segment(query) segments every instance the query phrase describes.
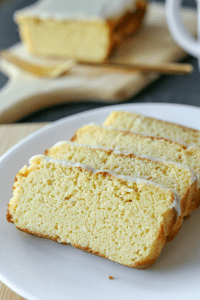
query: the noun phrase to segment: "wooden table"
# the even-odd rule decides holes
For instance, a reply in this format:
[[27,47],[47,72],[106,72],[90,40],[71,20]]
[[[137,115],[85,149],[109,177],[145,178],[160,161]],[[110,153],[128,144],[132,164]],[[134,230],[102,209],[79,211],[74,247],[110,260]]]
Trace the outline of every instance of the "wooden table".
[[[12,146],[19,141],[31,133],[44,126],[48,124],[49,123],[35,123],[29,124],[25,123],[27,124],[18,124],[12,125],[14,124],[8,125],[0,125],[0,140],[2,141],[0,145],[0,156],[4,153]],[[0,299],[3,300],[24,300],[24,298],[23,298],[11,290],[5,285],[0,281]]]

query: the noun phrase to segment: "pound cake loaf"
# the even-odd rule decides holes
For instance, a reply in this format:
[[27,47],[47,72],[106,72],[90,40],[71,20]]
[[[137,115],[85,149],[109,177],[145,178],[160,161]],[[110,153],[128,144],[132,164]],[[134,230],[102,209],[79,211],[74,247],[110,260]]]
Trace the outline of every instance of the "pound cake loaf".
[[[188,166],[192,169],[198,177],[200,173],[200,149],[196,147],[189,146],[164,138],[160,137],[148,136],[128,131],[122,130],[113,129],[108,127],[98,126],[94,124],[90,124],[84,126],[77,131],[74,136],[71,140],[78,143],[89,145],[98,146],[97,145],[113,149],[123,151],[127,151],[131,153],[148,156],[163,160],[170,161]],[[200,202],[200,197],[199,188],[196,196],[187,207],[185,212],[185,216],[187,216],[199,206]]]
[[150,180],[158,184],[165,186],[170,189],[175,191],[180,195],[181,214],[171,233],[167,238],[169,240],[173,239],[180,229],[187,205],[190,203],[197,193],[197,188],[198,178],[190,168],[176,163],[172,163],[150,159],[132,154],[128,154],[114,150],[83,145],[68,141],[63,141],[56,144],[50,149],[45,151],[45,155],[55,159],[63,159],[68,161],[77,162],[87,165],[96,169],[107,170],[113,171],[118,174],[140,178],[147,180]]
[[78,0],[69,1],[69,0],[43,0],[31,6],[16,12],[14,18],[19,27],[20,36],[22,41],[24,42],[29,53],[50,57],[69,57],[81,61],[87,61],[100,62],[105,60],[109,57],[116,47],[120,46],[126,37],[137,32],[141,24],[145,14],[147,4],[147,0],[116,0],[112,1],[100,0],[97,1],[89,0],[82,1]]
[[56,160],[43,155],[33,157],[30,161],[30,167],[24,166],[16,177],[14,185],[13,196],[8,206],[7,220],[14,223],[17,228],[23,231],[39,236],[51,239],[64,244],[70,244],[75,247],[101,256],[129,267],[138,268],[145,268],[153,264],[160,253],[166,242],[166,238],[180,213],[179,196],[171,190],[151,182],[127,176],[122,176],[104,171],[99,171],[78,163],[68,162],[64,160]]
[[200,147],[200,131],[190,128],[176,124],[141,115],[136,113],[124,111],[114,111],[109,115],[104,124],[104,126],[111,126],[118,129],[125,129],[136,132],[140,133],[151,134],[149,135],[159,136],[179,141],[198,147]]

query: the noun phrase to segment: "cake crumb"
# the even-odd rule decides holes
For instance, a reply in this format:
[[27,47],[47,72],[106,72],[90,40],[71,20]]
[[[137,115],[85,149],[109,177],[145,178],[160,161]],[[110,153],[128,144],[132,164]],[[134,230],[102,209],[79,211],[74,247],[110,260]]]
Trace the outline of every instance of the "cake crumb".
[[109,279],[113,280],[115,278],[113,276],[109,276]]

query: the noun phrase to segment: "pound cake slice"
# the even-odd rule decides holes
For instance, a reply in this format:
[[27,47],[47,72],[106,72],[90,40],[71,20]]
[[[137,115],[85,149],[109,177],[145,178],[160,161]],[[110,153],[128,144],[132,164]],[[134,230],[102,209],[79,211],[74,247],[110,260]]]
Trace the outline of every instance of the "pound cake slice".
[[197,188],[198,178],[190,168],[176,163],[172,163],[150,159],[132,154],[128,154],[116,151],[90,146],[78,144],[68,141],[64,141],[56,144],[50,149],[45,151],[45,155],[55,159],[63,159],[68,161],[77,162],[87,165],[96,169],[111,170],[118,174],[150,180],[158,184],[165,186],[170,189],[175,191],[180,195],[181,214],[178,220],[168,238],[168,240],[173,239],[180,229],[188,202],[190,203],[197,193]]
[[194,129],[164,121],[142,115],[136,113],[124,111],[114,111],[109,115],[104,124],[104,126],[111,126],[118,129],[125,129],[136,132],[140,133],[151,134],[149,135],[159,136],[179,141],[198,147],[200,147],[200,131]]
[[[163,160],[170,161],[188,166],[192,169],[198,177],[200,173],[200,149],[196,147],[188,146],[175,141],[169,140],[165,138],[160,137],[148,136],[141,134],[136,133],[129,131],[113,129],[108,127],[98,126],[94,124],[90,124],[84,126],[77,131],[72,139],[73,142],[84,144],[96,146],[97,145],[105,147],[122,151],[127,151],[131,153],[148,156]],[[188,216],[193,211],[200,205],[200,193],[198,187],[198,191],[196,196],[188,206],[186,209],[185,216]]]
[[55,160],[43,155],[33,157],[30,161],[30,167],[24,166],[16,177],[14,185],[13,196],[8,206],[7,220],[14,223],[17,228],[23,231],[39,236],[51,239],[64,244],[70,243],[74,247],[96,254],[129,267],[138,268],[145,268],[153,264],[160,253],[166,242],[166,237],[177,219],[177,212],[180,213],[179,196],[174,192],[166,188],[151,182],[127,176],[122,176],[104,171],[98,171],[78,163],[68,162],[64,160]]
[[126,37],[137,32],[143,20],[147,4],[147,0],[116,0],[112,1],[100,0],[86,0],[82,1],[78,0],[44,0],[39,1],[35,4],[24,9],[20,10],[15,13],[14,18],[19,27],[20,37],[25,44],[28,51],[33,54],[49,57],[69,57],[81,61],[89,61],[100,62],[106,60],[114,50],[117,47],[121,45]]

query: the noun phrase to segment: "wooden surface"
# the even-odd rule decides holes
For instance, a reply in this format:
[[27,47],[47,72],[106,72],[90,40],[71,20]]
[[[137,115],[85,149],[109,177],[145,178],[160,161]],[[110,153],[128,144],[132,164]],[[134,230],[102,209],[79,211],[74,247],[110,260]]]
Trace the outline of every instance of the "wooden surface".
[[[0,93],[0,123],[11,123],[39,109],[52,105],[71,102],[86,101],[100,101],[114,103],[125,101],[139,92],[153,81],[158,78],[158,74],[153,72],[148,74],[141,72],[126,73],[118,72],[110,73],[105,68],[82,66],[75,66],[68,75],[56,79],[40,78],[23,71],[2,59],[0,60],[1,68],[4,73],[8,75],[9,79],[8,83],[4,86]],[[140,31],[133,37],[126,40],[122,45],[114,54],[110,60],[115,63],[130,64],[138,63],[149,64],[156,64],[174,62],[185,57],[186,53],[174,42],[169,32],[166,22],[164,5],[160,4],[151,3],[148,8],[146,17]],[[46,65],[58,63],[56,60],[46,60],[36,57],[30,56],[26,51],[22,44],[11,48],[14,54],[32,63]],[[182,13],[187,27],[192,34],[196,35],[196,12],[190,9],[184,9]]]
[[[4,153],[11,147],[25,137],[31,133],[44,126],[48,124],[46,123],[35,123],[33,124],[27,124],[7,125],[0,125],[0,140],[2,141],[0,145],[0,156]],[[23,298],[11,290],[5,285],[0,281],[0,300],[24,300],[24,298]]]

